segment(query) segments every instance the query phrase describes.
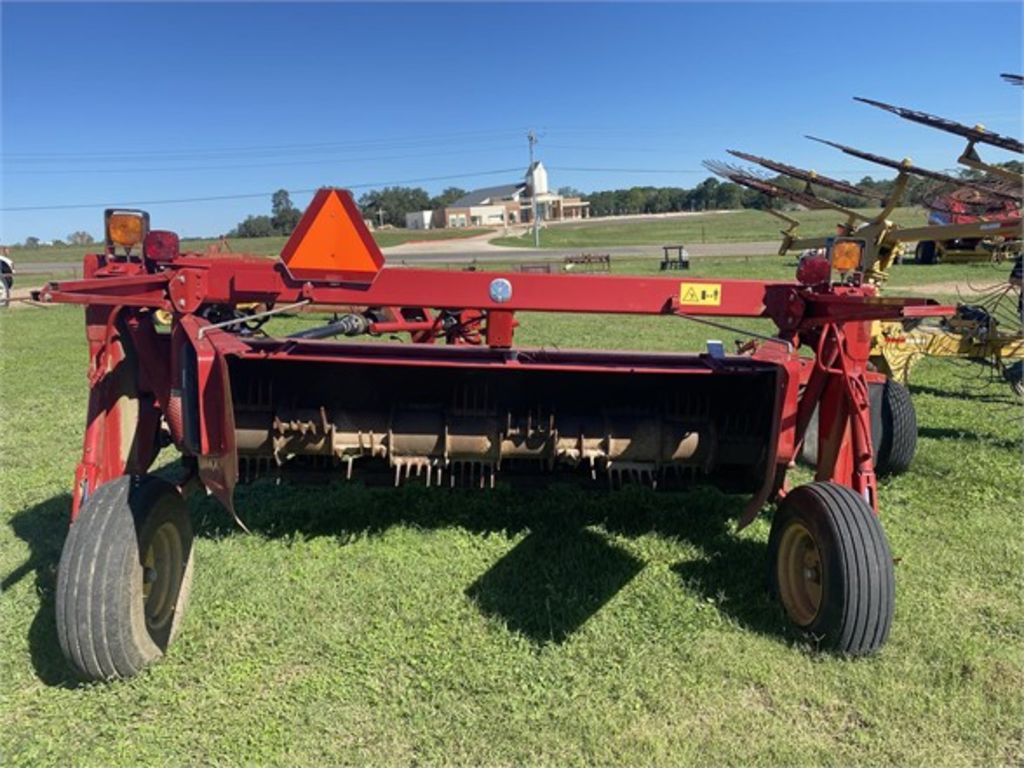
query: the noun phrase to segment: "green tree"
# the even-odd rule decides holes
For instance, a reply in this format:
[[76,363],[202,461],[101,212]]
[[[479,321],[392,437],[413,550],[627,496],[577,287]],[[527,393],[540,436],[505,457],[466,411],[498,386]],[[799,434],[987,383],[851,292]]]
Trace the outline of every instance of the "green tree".
[[286,189],[280,189],[272,195],[272,213],[271,222],[274,234],[289,235],[296,227],[301,217],[301,212],[295,208]]
[[27,248],[34,249],[39,247],[40,241],[39,237],[30,236],[25,239],[24,246]]
[[360,197],[358,202],[364,217],[374,221],[398,227],[405,227],[405,214],[414,211],[428,210],[431,206],[431,199],[428,193],[421,188],[412,188],[395,186],[371,191]]
[[242,222],[229,232],[228,236],[233,237],[250,238],[267,237],[275,234],[274,224],[272,218],[266,215],[254,216],[250,215]]
[[88,232],[82,231],[75,231],[67,236],[67,241],[73,245],[87,245],[93,243],[94,239]]
[[719,209],[737,209],[742,207],[743,196],[741,187],[733,183],[723,183],[718,186],[715,192],[715,207]]
[[430,199],[429,207],[432,209],[438,209],[448,207],[457,200],[467,194],[466,190],[456,187],[448,187],[439,194]]

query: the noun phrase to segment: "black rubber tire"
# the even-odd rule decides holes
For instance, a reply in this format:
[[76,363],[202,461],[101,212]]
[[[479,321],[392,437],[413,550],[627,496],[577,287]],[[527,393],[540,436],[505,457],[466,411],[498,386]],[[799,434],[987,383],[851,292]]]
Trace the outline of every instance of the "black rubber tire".
[[[184,501],[174,485],[153,476],[122,476],[99,487],[83,504],[65,542],[59,566],[57,582],[56,621],[59,644],[70,665],[87,681],[131,677],[162,656],[178,631],[189,595],[192,575],[192,528]],[[158,530],[171,544],[180,547],[163,602],[167,609],[157,627],[147,617],[144,597],[142,557]]]
[[920,241],[915,248],[915,263],[925,265],[935,264],[938,260],[937,255],[936,243],[933,241]]
[[786,529],[796,523],[804,527],[816,542],[821,559],[821,598],[817,612],[809,622],[798,626],[818,641],[823,648],[847,655],[867,655],[875,652],[885,643],[891,628],[895,602],[895,583],[892,558],[885,534],[877,518],[866,502],[850,488],[829,482],[814,482],[795,489],[784,498],[775,515],[769,539],[769,582],[772,592],[780,601],[779,548]]
[[882,387],[880,431],[873,426],[873,441],[875,470],[878,475],[891,476],[905,473],[910,467],[916,454],[917,440],[917,427],[916,412],[909,392],[905,386],[891,379],[887,379]]
[[[887,476],[902,474],[909,469],[916,453],[917,441],[917,429],[916,412],[909,392],[902,384],[887,378],[884,384],[870,384],[872,411],[872,444],[876,475]],[[809,422],[799,457],[802,463],[812,467],[817,466],[819,422],[819,415],[816,407]]]
[[1004,369],[1003,374],[1004,378],[1010,385],[1014,393],[1019,396],[1024,396],[1024,361],[1016,361]]

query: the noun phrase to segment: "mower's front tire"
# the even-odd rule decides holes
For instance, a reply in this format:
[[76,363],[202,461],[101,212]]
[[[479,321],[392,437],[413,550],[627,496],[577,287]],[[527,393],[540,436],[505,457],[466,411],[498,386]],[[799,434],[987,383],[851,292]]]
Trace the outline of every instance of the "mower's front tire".
[[814,482],[797,488],[786,496],[776,512],[769,537],[769,585],[791,621],[827,649],[850,655],[865,655],[877,651],[887,639],[893,616],[895,597],[893,563],[885,533],[869,505],[850,488],[830,482]]
[[56,618],[58,639],[64,655],[80,676],[89,681],[131,677],[163,655],[179,628],[191,586],[193,533],[184,500],[174,485],[153,476],[122,476],[99,487],[86,499],[69,531],[58,568]]

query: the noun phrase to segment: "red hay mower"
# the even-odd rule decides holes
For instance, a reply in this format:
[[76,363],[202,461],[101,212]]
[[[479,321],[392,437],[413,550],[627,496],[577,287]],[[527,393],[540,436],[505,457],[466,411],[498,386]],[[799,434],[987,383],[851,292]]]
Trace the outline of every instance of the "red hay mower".
[[[882,646],[890,629],[894,598],[892,559],[877,513],[870,393],[885,381],[867,368],[871,322],[949,313],[927,299],[878,297],[847,262],[835,283],[827,269],[818,284],[655,277],[551,275],[388,268],[347,191],[326,188],[317,193],[280,258],[181,253],[176,234],[148,229],[148,216],[138,211],[109,210],[106,253],[86,256],[82,280],[48,284],[36,299],[85,305],[91,387],[82,459],[76,473],[70,529],[58,569],[57,624],[61,646],[71,664],[88,680],[130,676],[164,653],[180,624],[192,577],[192,532],[182,494],[201,485],[234,514],[234,486],[263,475],[315,472],[443,487],[487,487],[545,476],[613,488],[630,481],[670,490],[703,483],[752,496],[738,524],[749,524],[769,500],[781,500],[769,534],[770,584],[791,620],[830,648],[846,654],[867,654]],[[518,314],[532,311],[658,315],[721,325],[719,317],[770,318],[778,333],[753,339],[738,355],[725,354],[716,342],[705,353],[665,354],[515,348],[513,342]],[[326,325],[277,338],[259,328],[269,316],[302,304],[345,312]],[[784,478],[817,412],[816,481],[790,491]],[[160,448],[176,445],[189,476],[176,485],[147,473]],[[407,333],[412,344],[342,342],[333,337]]]

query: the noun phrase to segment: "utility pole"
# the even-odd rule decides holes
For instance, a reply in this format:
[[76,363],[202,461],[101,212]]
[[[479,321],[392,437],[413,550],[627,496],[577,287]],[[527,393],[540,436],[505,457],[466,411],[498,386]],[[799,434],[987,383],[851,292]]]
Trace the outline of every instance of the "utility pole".
[[533,168],[534,160],[534,146],[538,140],[535,133],[531,128],[527,135],[528,140],[530,161],[528,174],[532,193],[533,229],[535,249],[540,247],[539,223],[539,210],[537,200],[537,195],[536,186],[534,182]]
[[383,219],[384,213],[382,208],[378,206],[378,210],[377,212],[379,224],[379,228],[383,228]]

